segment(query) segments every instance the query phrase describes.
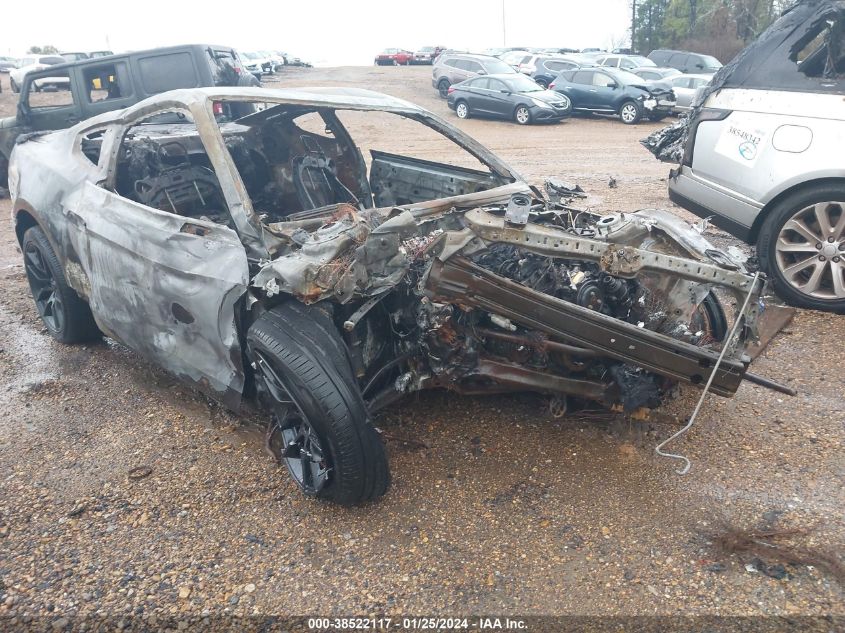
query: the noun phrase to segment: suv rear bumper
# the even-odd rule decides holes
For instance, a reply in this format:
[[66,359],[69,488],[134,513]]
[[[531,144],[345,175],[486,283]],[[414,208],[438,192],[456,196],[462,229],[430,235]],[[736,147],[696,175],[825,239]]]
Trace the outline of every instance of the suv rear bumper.
[[749,243],[753,240],[752,227],[761,210],[762,206],[705,180],[695,175],[692,169],[686,166],[682,166],[676,170],[672,170],[668,185],[670,198],[674,203],[703,218],[711,218],[714,225]]

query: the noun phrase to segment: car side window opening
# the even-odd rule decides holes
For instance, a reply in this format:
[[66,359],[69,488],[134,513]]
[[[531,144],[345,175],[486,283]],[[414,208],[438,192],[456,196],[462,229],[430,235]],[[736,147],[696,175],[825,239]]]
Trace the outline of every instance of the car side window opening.
[[599,72],[595,72],[593,75],[593,80],[592,85],[599,87],[609,87],[617,84],[616,83],[615,80],[609,76],[603,73]]
[[575,83],[587,85],[593,85],[593,75],[597,74],[591,71],[580,71],[573,74],[570,80]]
[[473,80],[472,79],[471,85],[473,88],[480,89],[489,89],[491,81],[485,77]]
[[484,70],[480,63],[473,61],[467,61],[466,64],[467,64],[466,69],[471,72],[478,73]]
[[103,138],[107,128],[102,128],[87,132],[80,137],[79,148],[83,156],[95,166],[98,166],[100,161]]
[[504,82],[490,78],[488,86],[489,89],[495,91],[511,91]]
[[831,79],[842,78],[845,74],[845,11],[830,14],[830,19],[820,21],[794,44],[790,53],[790,60],[798,66],[799,71],[808,77]]
[[187,111],[179,110],[156,114],[133,125],[125,133],[120,144],[113,181],[115,192],[125,198],[149,207],[177,215],[209,221],[233,227],[228,208],[216,174],[191,116]]
[[90,103],[94,103],[107,100],[128,97],[132,95],[132,88],[129,80],[126,62],[118,62],[82,67],[82,74],[86,97]]
[[45,110],[75,105],[75,97],[70,87],[70,78],[68,70],[59,70],[46,77],[33,78],[29,83],[26,98],[27,107],[34,110]]

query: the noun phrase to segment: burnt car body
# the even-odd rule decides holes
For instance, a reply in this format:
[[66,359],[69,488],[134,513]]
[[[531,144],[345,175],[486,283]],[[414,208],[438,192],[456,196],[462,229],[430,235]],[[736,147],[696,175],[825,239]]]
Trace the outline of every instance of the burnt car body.
[[[9,169],[13,217],[35,303],[51,335],[64,342],[82,341],[105,333],[234,409],[253,396],[269,414],[268,444],[304,492],[341,503],[355,503],[383,495],[390,481],[384,449],[371,421],[372,413],[412,392],[437,387],[468,394],[532,391],[553,396],[560,412],[580,402],[632,411],[657,405],[681,383],[701,385],[712,378],[712,392],[729,397],[750,374],[744,346],[753,338],[763,284],[668,211],[644,211],[600,217],[566,204],[566,189],[548,182],[548,199],[488,150],[453,126],[411,103],[365,90],[341,89],[280,90],[208,88],[170,92],[57,132],[19,140]],[[372,149],[367,160],[350,134],[348,120],[378,115],[423,128],[481,165],[480,169]],[[253,114],[220,123],[217,104],[256,103]],[[727,319],[713,291],[736,298],[735,337],[726,336]],[[179,113],[181,122],[159,124],[163,113]]]

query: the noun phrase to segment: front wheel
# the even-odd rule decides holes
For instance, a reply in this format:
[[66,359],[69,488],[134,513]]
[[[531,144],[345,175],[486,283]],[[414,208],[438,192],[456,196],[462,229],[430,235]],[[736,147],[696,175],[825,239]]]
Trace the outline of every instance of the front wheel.
[[619,116],[623,123],[630,125],[636,124],[642,119],[642,106],[634,100],[628,100],[621,105],[619,112]]
[[771,275],[775,293],[793,306],[845,314],[845,184],[829,184],[812,187],[789,195],[774,206],[763,224],[757,244],[757,253],[763,268]]
[[284,463],[295,482],[304,494],[346,505],[356,504],[378,498],[386,492],[390,479],[384,446],[372,424],[348,361],[343,343],[331,319],[321,309],[290,302],[265,313],[252,325],[247,334],[248,353],[254,364],[259,391],[273,414],[267,443],[279,461]]
[[531,121],[531,114],[527,106],[523,105],[519,105],[516,109],[514,113],[514,118],[517,123],[521,125],[528,125]]
[[470,114],[468,103],[464,101],[458,101],[455,108],[456,114],[459,119],[465,119],[469,118]]
[[25,270],[33,298],[40,317],[51,336],[63,343],[75,343],[95,340],[101,336],[88,306],[66,282],[61,265],[49,241],[40,227],[36,226],[28,229],[24,235],[22,246]]

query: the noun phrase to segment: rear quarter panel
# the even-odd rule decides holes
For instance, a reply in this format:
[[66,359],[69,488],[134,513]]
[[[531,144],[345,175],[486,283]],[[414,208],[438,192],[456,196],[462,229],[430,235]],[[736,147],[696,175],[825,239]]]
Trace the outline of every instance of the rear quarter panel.
[[706,107],[730,110],[731,114],[724,120],[701,122],[696,135],[692,167],[696,175],[765,205],[781,193],[807,181],[825,178],[845,178],[845,154],[841,151],[845,140],[845,105],[841,95],[832,95],[758,90],[731,89],[716,92],[707,99]]

